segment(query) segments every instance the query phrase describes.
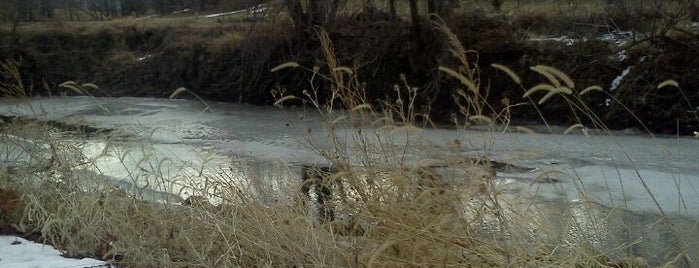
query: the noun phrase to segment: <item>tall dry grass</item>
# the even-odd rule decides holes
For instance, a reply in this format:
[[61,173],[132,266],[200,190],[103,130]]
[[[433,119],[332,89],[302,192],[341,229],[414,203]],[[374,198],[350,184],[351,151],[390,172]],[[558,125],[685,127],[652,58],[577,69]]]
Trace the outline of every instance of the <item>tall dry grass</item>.
[[[195,194],[216,194],[216,205],[197,197],[181,203],[159,203],[142,200],[104,181],[96,174],[79,172],[81,166],[89,165],[79,153],[81,144],[46,135],[46,125],[16,122],[3,125],[3,137],[18,136],[68,150],[51,150],[37,157],[62,160],[5,172],[0,177],[0,188],[19,192],[21,204],[0,219],[23,233],[40,233],[41,239],[62,248],[68,256],[90,256],[112,260],[116,265],[126,267],[232,267],[236,266],[295,267],[626,267],[643,267],[643,260],[628,258],[610,261],[603,249],[596,247],[595,240],[603,231],[593,224],[601,216],[592,209],[563,214],[535,201],[510,194],[498,184],[488,155],[470,156],[434,148],[422,136],[421,123],[430,122],[428,114],[414,104],[420,89],[409,85],[405,78],[395,88],[395,98],[383,100],[382,105],[373,105],[354,67],[345,65],[336,57],[332,42],[325,31],[319,28],[316,32],[325,56],[325,66],[306,67],[290,61],[272,70],[281,73],[287,68],[302,68],[313,75],[308,88],[295,95],[276,90],[277,104],[296,99],[313,108],[310,112],[322,117],[323,130],[308,129],[303,142],[332,166],[333,172],[320,176],[310,194],[302,192],[304,182],[297,181],[280,188],[288,198],[275,203],[262,203],[246,189],[263,178],[250,177],[244,182],[235,180],[224,172],[216,176],[202,176],[198,184],[187,185]],[[442,71],[459,80],[467,89],[456,93],[464,114],[472,121],[491,126],[508,122],[506,111],[495,111],[484,101],[488,91],[480,85],[479,68],[470,57],[477,54],[464,50],[448,30],[442,27],[461,66],[457,69],[443,67]],[[591,86],[580,91],[568,76],[552,67],[536,66],[531,69],[542,75],[549,83],[526,88],[516,73],[501,65],[494,65],[523,88],[523,96],[532,98],[532,108],[560,98],[569,104],[576,117],[592,119],[595,127],[606,129],[580,98],[599,89]],[[317,195],[321,186],[333,190],[326,205],[334,211],[334,219],[319,222],[318,208],[310,202],[309,195]],[[318,97],[323,85],[330,84],[330,96],[326,102]],[[21,96],[22,84],[19,89],[7,88],[8,94]],[[5,143],[18,143],[11,139],[3,139]],[[451,176],[442,175],[445,166]],[[419,159],[411,158],[417,152],[421,154]],[[30,156],[33,151],[21,149]],[[8,69],[12,76],[17,70]]]
[[[491,166],[459,154],[433,153],[420,137],[421,132],[410,112],[416,110],[410,97],[420,89],[408,87],[401,93],[401,87],[396,87],[396,98],[382,101],[387,104],[377,107],[361,98],[363,89],[351,67],[339,67],[335,59],[329,58],[327,67],[306,68],[292,62],[285,63],[272,70],[279,72],[286,68],[303,68],[318,77],[333,82],[331,102],[321,103],[315,98],[319,83],[311,82],[301,96],[278,94],[278,104],[293,99],[300,99],[312,105],[328,123],[324,132],[333,143],[330,150],[309,133],[306,142],[336,168],[336,173],[327,179],[343,193],[340,202],[342,208],[357,206],[349,211],[353,219],[375,228],[371,222],[394,221],[385,231],[390,233],[378,256],[398,260],[384,265],[435,265],[422,261],[424,257],[444,260],[442,264],[484,266],[561,266],[606,267],[618,265],[633,267],[645,267],[645,260],[632,257],[620,260],[609,260],[603,249],[595,245],[607,230],[595,224],[604,220],[605,215],[598,215],[592,200],[582,210],[554,216],[556,212],[531,200],[521,199],[508,194],[494,182]],[[531,68],[549,82],[526,88],[517,74],[505,66],[494,64],[493,67],[506,73],[522,90],[523,97],[528,98],[530,107],[536,109],[557,98],[563,98],[579,122],[566,130],[565,135],[576,129],[586,130],[584,122],[593,122],[591,127],[602,129],[608,135],[614,135],[585,103],[581,97],[594,91],[604,92],[599,86],[592,86],[579,90],[568,75],[555,68],[541,65]],[[458,42],[451,41],[452,51],[460,64],[457,70],[445,67],[439,69],[459,81],[468,90],[457,95],[463,99],[461,112],[471,121],[495,127],[496,123],[509,123],[507,109],[517,104],[506,105],[505,111],[496,111],[484,101],[484,89],[479,85],[478,66],[474,65]],[[668,259],[668,264],[679,259],[687,266],[690,262],[681,239],[658,203],[659,221],[673,229],[672,241],[680,252],[677,259]],[[459,170],[457,182],[446,180],[433,167],[446,166]],[[424,245],[413,239],[418,229],[438,244]],[[406,159],[406,151],[427,151],[427,159],[413,160]],[[420,256],[405,255],[403,241],[408,241],[410,252],[423,252]],[[453,250],[470,252],[476,254],[456,257],[449,254]],[[326,57],[332,57],[331,44],[324,43]],[[448,231],[451,236],[441,233],[442,223],[454,229]],[[447,29],[441,28],[450,40],[457,40]],[[647,194],[654,199],[653,190],[646,186]],[[335,109],[334,103],[344,103],[343,109]],[[348,142],[343,130],[352,133]],[[545,95],[535,99],[539,91],[544,91]],[[585,191],[581,183],[577,185],[581,193]],[[425,226],[422,222],[429,219],[433,222]],[[638,183],[645,185],[644,178],[640,177]],[[549,219],[560,216],[560,221]],[[452,236],[458,231],[462,236]]]

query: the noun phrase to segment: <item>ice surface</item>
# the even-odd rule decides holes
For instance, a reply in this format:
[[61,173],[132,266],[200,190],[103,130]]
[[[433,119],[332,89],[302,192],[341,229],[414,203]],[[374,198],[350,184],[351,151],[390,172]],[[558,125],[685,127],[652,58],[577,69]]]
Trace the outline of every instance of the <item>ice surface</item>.
[[[206,106],[195,101],[140,98],[40,98],[13,104],[6,100],[0,104],[0,114],[29,116],[47,120],[82,122],[91,126],[114,129],[129,137],[122,142],[113,137],[109,142],[100,139],[89,141],[84,147],[85,155],[95,163],[94,171],[116,179],[133,181],[133,177],[150,178],[140,183],[159,186],[154,190],[178,193],[181,188],[177,182],[190,178],[235,169],[249,160],[303,163],[325,161],[316,151],[323,150],[332,153],[332,144],[318,114],[292,108],[283,111],[277,108],[221,103],[208,103],[212,111],[202,112]],[[591,199],[611,207],[621,206],[632,211],[656,211],[661,207],[665,213],[679,214],[699,220],[699,197],[697,193],[699,166],[699,140],[692,138],[655,138],[632,133],[612,133],[608,135],[562,135],[562,130],[534,135],[522,133],[437,129],[414,130],[407,132],[366,127],[364,131],[371,132],[376,142],[380,139],[399,153],[405,144],[419,144],[422,149],[405,151],[407,161],[417,161],[445,152],[447,141],[460,140],[462,155],[482,156],[539,170],[522,174],[502,174],[501,178],[520,181],[524,190],[540,196],[560,196],[562,191],[569,200]],[[531,181],[547,171],[556,170],[564,175],[555,187],[538,186],[537,191],[529,191]],[[333,131],[345,143],[349,154],[357,153],[362,150],[353,138],[356,130],[339,125]],[[139,173],[153,168],[158,172]],[[163,186],[164,179],[173,182]],[[308,145],[309,139],[315,148]],[[111,151],[105,152],[108,144]]]
[[[337,143],[352,156],[364,150],[356,140],[357,130],[341,120],[333,129],[325,128],[319,114],[298,108],[279,108],[220,103],[209,103],[210,111],[202,112],[206,106],[196,101],[139,98],[116,98],[59,97],[30,99],[18,102],[0,101],[0,114],[84,124],[95,127],[113,129],[109,137],[87,138],[82,147],[83,153],[92,165],[82,172],[93,172],[142,198],[162,202],[182,200],[193,193],[185,185],[198,185],[211,178],[232,182],[262,203],[291,198],[277,195],[283,188],[298,182],[298,163],[328,162],[317,152],[322,151],[332,155]],[[562,134],[567,127],[548,127],[527,126],[539,134],[522,133],[510,131],[489,131],[442,129],[391,129],[377,128],[367,124],[361,129],[371,143],[382,142],[384,150],[396,152],[408,162],[437,157],[446,153],[471,157],[484,157],[526,168],[498,171],[496,184],[515,196],[522,196],[552,204],[574,207],[578,204],[595,204],[606,209],[594,210],[608,217],[604,223],[608,232],[601,238],[610,250],[619,249],[629,242],[639,256],[662,259],[673,244],[673,233],[657,222],[658,216],[664,213],[677,226],[691,256],[696,258],[699,251],[696,222],[699,218],[699,139],[692,137],[653,137],[633,131],[606,132],[601,130],[588,129],[567,135]],[[5,148],[41,148],[41,144],[24,138],[4,135]],[[640,243],[623,239],[637,239],[627,232],[646,240]],[[329,130],[339,139],[329,139]],[[419,147],[403,150],[407,144]]]

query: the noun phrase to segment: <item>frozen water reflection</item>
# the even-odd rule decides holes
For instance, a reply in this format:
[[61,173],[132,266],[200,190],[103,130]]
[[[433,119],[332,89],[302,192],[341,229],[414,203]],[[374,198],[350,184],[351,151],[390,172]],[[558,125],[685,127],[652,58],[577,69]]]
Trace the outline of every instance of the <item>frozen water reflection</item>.
[[[638,255],[651,259],[667,259],[667,255],[681,251],[672,241],[679,237],[691,257],[699,260],[699,228],[696,223],[699,218],[699,165],[699,140],[692,138],[651,138],[640,134],[616,133],[612,135],[561,135],[564,128],[554,129],[553,133],[531,134],[502,131],[496,132],[444,129],[424,129],[405,132],[367,128],[398,151],[406,144],[421,144],[420,148],[401,151],[407,162],[415,162],[445,154],[478,157],[487,156],[491,159],[525,168],[498,171],[496,184],[513,200],[525,198],[544,208],[549,217],[539,217],[543,224],[560,226],[564,228],[588,228],[591,236],[613,256]],[[282,112],[276,108],[210,102],[213,112],[202,113],[203,105],[194,101],[136,98],[100,98],[73,97],[69,98],[38,98],[16,104],[4,99],[0,104],[0,115],[30,117],[38,120],[85,124],[98,129],[110,129],[110,133],[80,141],[82,154],[90,164],[80,172],[92,172],[142,198],[166,202],[177,202],[192,195],[208,195],[214,200],[222,194],[236,194],[250,196],[262,204],[291,201],[290,189],[297,189],[302,164],[325,163],[324,158],[309,148],[306,141],[313,140],[315,145],[330,152],[332,147],[318,116],[294,107]],[[45,160],[32,158],[39,151],[53,150],[48,142],[4,133],[0,138],[3,163],[22,162],[28,165],[46,165]],[[354,129],[338,127],[334,130],[338,137],[346,140],[349,155],[361,152],[360,146],[352,142]],[[579,215],[576,226],[571,225],[570,219],[559,215]],[[658,214],[667,214],[671,222],[658,222]]]

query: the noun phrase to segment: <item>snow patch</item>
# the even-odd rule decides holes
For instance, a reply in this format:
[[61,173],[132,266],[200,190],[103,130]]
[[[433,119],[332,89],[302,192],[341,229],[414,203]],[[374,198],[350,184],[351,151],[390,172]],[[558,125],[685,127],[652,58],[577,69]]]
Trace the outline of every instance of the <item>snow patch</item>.
[[[635,39],[636,33],[629,31],[612,31],[602,35],[595,38],[595,40],[616,44],[619,47],[626,45],[629,41]],[[568,46],[571,46],[579,42],[585,42],[589,39],[585,37],[579,38],[575,38],[564,35],[560,36],[533,37],[528,40],[540,42],[543,41],[552,41],[559,42],[563,43]]]
[[179,10],[173,12],[173,14],[179,14],[189,12],[190,10],[188,7],[187,9]]
[[612,31],[608,33],[601,36],[596,39],[598,40],[613,43],[620,47],[625,45],[631,40],[633,40],[636,34],[634,32],[630,31]]
[[204,17],[209,18],[214,18],[223,16],[234,15],[243,13],[252,14],[256,14],[265,12],[268,8],[264,5],[257,5],[257,6],[241,10],[239,10],[227,12],[212,14],[204,16]]
[[[547,41],[551,41],[563,43],[567,46],[571,46],[579,41],[575,39],[567,36],[568,35],[561,35],[563,36],[553,37],[536,37],[530,38],[530,41],[540,42]],[[588,40],[584,37],[582,41],[586,41]]]
[[136,59],[136,61],[143,61],[148,59],[152,57],[154,55],[150,54],[145,54],[145,55]]
[[628,75],[630,72],[630,70],[635,66],[630,66],[628,67],[622,71],[622,73],[613,80],[610,86],[610,91],[613,91],[617,89],[621,83],[624,77]]
[[7,236],[0,236],[0,267],[27,268],[58,268],[79,267],[102,268],[107,268],[112,267],[106,262],[99,260],[88,258],[79,259],[67,258],[61,256],[61,252],[49,245],[38,244],[19,237]]

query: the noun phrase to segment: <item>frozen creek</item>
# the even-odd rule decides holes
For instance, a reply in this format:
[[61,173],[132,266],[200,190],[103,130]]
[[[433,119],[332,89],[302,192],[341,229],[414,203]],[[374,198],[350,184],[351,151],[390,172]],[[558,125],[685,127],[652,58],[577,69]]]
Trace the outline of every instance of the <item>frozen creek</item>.
[[[108,137],[96,135],[80,141],[81,154],[93,164],[81,172],[93,172],[143,198],[159,201],[178,202],[198,191],[188,186],[206,183],[203,178],[220,178],[240,181],[262,203],[279,201],[278,192],[289,183],[298,181],[301,163],[324,163],[324,159],[308,147],[305,139],[312,139],[318,148],[330,150],[331,145],[317,115],[292,108],[283,111],[278,108],[219,103],[209,103],[211,109],[205,112],[203,104],[195,101],[137,98],[56,97],[14,101],[0,100],[0,115],[85,126],[99,130],[110,130]],[[592,205],[602,220],[596,223],[606,232],[598,241],[611,254],[641,256],[649,260],[666,259],[679,251],[670,240],[680,237],[688,254],[695,262],[699,257],[699,139],[670,137],[652,138],[646,135],[619,132],[613,135],[549,134],[542,129],[538,134],[504,131],[496,132],[444,129],[425,129],[408,133],[386,133],[375,130],[382,135],[389,135],[391,144],[401,149],[404,144],[417,142],[430,147],[406,151],[406,161],[418,161],[446,150],[455,139],[459,141],[457,152],[465,155],[486,156],[496,161],[509,163],[528,169],[497,172],[497,185],[518,196],[525,196],[568,212]],[[33,164],[38,161],[25,153],[4,153],[35,148],[40,151],[50,149],[44,143],[2,133],[0,140],[3,162],[10,167],[12,161]],[[359,147],[351,141],[353,129],[336,128],[337,136],[347,138],[349,155]],[[659,214],[668,215],[678,234],[657,221]],[[620,245],[627,245],[624,250],[618,249]]]

